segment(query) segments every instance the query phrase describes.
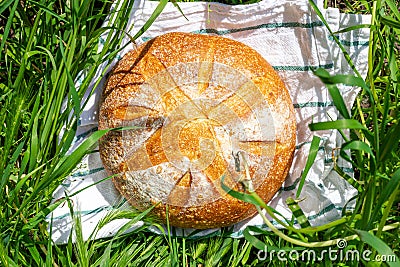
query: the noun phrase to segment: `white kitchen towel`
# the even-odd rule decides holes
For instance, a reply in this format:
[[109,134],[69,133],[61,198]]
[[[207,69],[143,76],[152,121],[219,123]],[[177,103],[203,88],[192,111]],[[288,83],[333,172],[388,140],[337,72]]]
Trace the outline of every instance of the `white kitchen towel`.
[[[334,162],[332,158],[332,151],[341,145],[343,138],[335,131],[310,132],[308,125],[312,122],[335,120],[339,116],[326,87],[311,71],[315,68],[323,68],[333,74],[353,74],[352,70],[324,25],[306,0],[287,1],[269,1],[265,0],[255,4],[230,6],[218,3],[192,2],[178,3],[186,19],[172,3],[168,3],[164,10],[149,29],[137,41],[137,45],[164,33],[175,31],[224,36],[244,43],[255,49],[270,63],[283,79],[290,93],[296,111],[297,127],[297,141],[294,159],[288,176],[282,187],[269,204],[283,215],[290,219],[291,213],[285,203],[286,198],[295,195],[300,177],[306,162],[313,134],[322,137],[316,159],[306,179],[300,198],[303,199],[299,204],[312,225],[321,225],[340,218],[344,207],[351,209],[355,203],[346,204],[356,193],[355,189],[351,186],[333,170]],[[86,189],[71,198],[75,213],[81,216],[82,226],[84,238],[88,238],[100,220],[111,211],[115,209],[122,199],[109,179]],[[96,150],[83,158],[82,162],[54,193],[54,200],[62,198],[103,179],[107,176]],[[365,77],[367,70],[369,31],[366,27],[337,34],[338,39],[347,50],[360,74]],[[92,95],[86,94],[89,100],[80,119],[79,126],[70,153],[97,129],[97,116],[99,101],[105,78],[97,75],[94,81],[101,78],[101,82]],[[354,25],[370,23],[370,15],[341,14],[338,9],[331,8],[325,9],[318,3],[323,15],[334,32]],[[66,243],[73,226],[68,205],[60,205],[48,218],[52,218],[52,239],[57,243]],[[130,17],[129,33],[132,37],[148,19],[159,2],[138,0],[134,4]],[[258,214],[253,218],[233,226],[231,236],[241,237],[244,229],[249,225],[267,228]],[[96,234],[95,238],[107,237],[115,234],[118,229],[129,220],[119,219],[106,225]],[[339,86],[349,111],[359,90],[353,87]],[[197,232],[193,238],[220,234],[222,229],[211,229]],[[353,171],[350,165],[340,159],[337,163],[342,170],[352,177]],[[116,58],[111,65],[115,64],[127,51],[135,47],[131,42]],[[177,235],[186,236],[192,233],[194,229],[175,229]],[[150,231],[160,232],[156,227],[149,227]],[[130,39],[126,37],[123,44],[129,43]],[[132,228],[141,226],[140,222]],[[119,8],[113,6],[114,11]]]

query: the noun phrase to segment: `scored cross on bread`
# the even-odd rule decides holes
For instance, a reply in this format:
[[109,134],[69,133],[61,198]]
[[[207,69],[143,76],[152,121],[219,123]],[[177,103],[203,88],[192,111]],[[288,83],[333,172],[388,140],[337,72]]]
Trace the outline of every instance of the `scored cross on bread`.
[[204,229],[227,226],[251,217],[257,211],[252,205],[231,197],[221,186],[221,179],[234,190],[244,190],[239,181],[243,174],[234,157],[239,151],[245,156],[253,188],[267,203],[283,183],[291,164],[295,144],[296,128],[293,105],[285,85],[270,65],[253,49],[237,41],[216,36],[182,33],[169,33],[157,37],[128,52],[118,63],[111,72],[104,89],[99,116],[99,128],[103,129],[124,126],[134,126],[138,128],[111,132],[101,139],[99,146],[101,158],[106,170],[111,174],[118,174],[113,180],[116,187],[132,206],[140,210],[156,205],[152,212],[165,222],[167,205],[170,224],[174,226]]

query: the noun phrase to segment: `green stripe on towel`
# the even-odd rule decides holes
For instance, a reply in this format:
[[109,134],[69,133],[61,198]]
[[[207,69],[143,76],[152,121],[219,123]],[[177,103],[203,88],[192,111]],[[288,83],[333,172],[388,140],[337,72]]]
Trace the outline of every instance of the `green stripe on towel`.
[[70,175],[72,177],[81,177],[93,174],[104,170],[104,168],[102,167],[98,168],[97,168],[84,171],[79,171]]
[[310,71],[318,68],[331,69],[334,67],[333,63],[327,63],[329,64],[322,65],[318,65],[314,66],[310,65],[300,66],[273,66],[273,68],[277,71]]
[[[313,21],[315,22],[306,23],[292,22],[270,23],[261,24],[252,26],[233,29],[222,30],[212,29],[212,28],[196,30],[197,31],[193,31],[190,33],[205,34],[211,34],[209,33],[220,35],[224,35],[229,34],[246,31],[252,30],[263,29],[287,28],[309,28],[320,27],[324,25],[322,21]],[[147,41],[153,38],[154,37],[141,37],[143,42]]]
[[[82,216],[93,214],[97,214],[103,211],[109,211],[115,209],[114,207],[110,206],[103,206],[92,210],[80,211],[74,211],[75,216],[77,214],[78,214]],[[70,213],[65,213],[65,214],[54,217],[53,216],[53,220],[58,220],[65,219],[65,218],[70,216]]]
[[293,104],[294,108],[314,107],[327,107],[334,106],[334,103],[329,101],[325,102],[313,102],[299,103],[295,103]]
[[211,33],[219,35],[223,35],[235,33],[245,31],[261,29],[265,29],[286,28],[309,28],[320,27],[324,24],[320,21],[314,21],[316,22],[307,23],[291,22],[271,23],[261,24],[253,26],[246,27],[233,29],[222,30],[210,29],[203,29],[191,32],[194,33],[203,34],[207,34]]
[[[365,46],[369,46],[369,41],[358,41],[360,40],[355,41],[351,41],[340,39],[339,36],[335,36],[339,39],[339,41],[342,45],[350,47]],[[333,41],[335,41],[334,40],[332,36],[328,36],[328,40]]]
[[94,127],[80,134],[75,137],[73,143],[75,143],[85,138],[92,133],[96,132],[98,129],[97,125],[96,127]]

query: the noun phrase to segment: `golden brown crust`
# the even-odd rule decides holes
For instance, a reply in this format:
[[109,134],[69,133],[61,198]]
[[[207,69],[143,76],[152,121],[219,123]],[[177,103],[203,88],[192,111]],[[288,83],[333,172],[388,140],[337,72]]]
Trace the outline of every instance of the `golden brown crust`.
[[225,178],[224,183],[236,190],[243,190],[239,180],[242,176],[244,163],[240,161],[241,171],[237,171],[234,154],[240,151],[245,151],[251,178],[257,193],[265,202],[269,201],[281,186],[289,170],[293,155],[296,129],[294,111],[288,91],[275,71],[257,52],[242,43],[221,37],[181,33],[170,33],[158,37],[129,52],[114,68],[105,86],[99,116],[99,129],[123,126],[139,126],[140,129],[109,133],[99,142],[100,156],[107,171],[111,174],[120,174],[112,180],[116,187],[131,204],[141,210],[158,203],[152,212],[165,221],[167,204],[171,225],[201,229],[227,226],[250,217],[256,213],[255,207],[232,197],[221,189],[221,177]]

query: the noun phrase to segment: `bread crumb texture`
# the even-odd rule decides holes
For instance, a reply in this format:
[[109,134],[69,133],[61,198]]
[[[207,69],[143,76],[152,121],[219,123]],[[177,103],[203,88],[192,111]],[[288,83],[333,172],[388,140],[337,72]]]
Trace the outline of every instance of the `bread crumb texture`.
[[[165,222],[167,209],[170,224],[177,227],[202,229],[228,226],[253,216],[257,212],[252,205],[231,197],[221,186],[222,177],[226,186],[239,191],[246,191],[241,182],[245,176],[246,165],[255,191],[265,202],[269,201],[281,186],[291,165],[295,144],[296,126],[293,105],[285,85],[267,61],[253,49],[239,42],[224,37],[184,33],[169,33],[155,38],[127,53],[116,65],[110,74],[103,92],[99,115],[99,130],[124,126],[131,127],[121,131],[111,131],[100,140],[99,147],[102,161],[109,174],[117,174],[113,179],[115,186],[133,207],[142,210],[156,205],[152,213]],[[242,152],[243,158],[236,156]]]

